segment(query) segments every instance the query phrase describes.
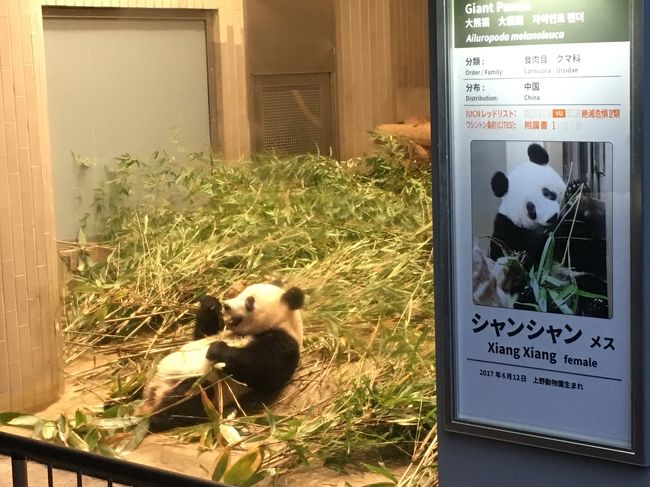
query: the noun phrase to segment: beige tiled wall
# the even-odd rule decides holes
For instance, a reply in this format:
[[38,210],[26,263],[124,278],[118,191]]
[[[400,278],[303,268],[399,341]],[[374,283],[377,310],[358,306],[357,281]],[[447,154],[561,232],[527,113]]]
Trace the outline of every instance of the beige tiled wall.
[[55,318],[58,311],[56,253],[53,226],[52,189],[45,93],[42,24],[39,3],[32,0],[0,0],[0,287],[0,410],[30,410],[46,404],[56,398],[62,386],[60,348],[55,327]]
[[372,143],[368,134],[377,124],[398,122],[411,115],[428,115],[428,24],[426,0],[334,0],[337,55],[336,74],[339,145],[341,158],[357,156],[372,150]]
[[335,0],[335,30],[337,50],[336,80],[338,95],[339,151],[342,159],[360,155],[373,149],[368,134],[378,123],[393,121],[395,114],[395,103],[393,73],[391,61],[390,26],[390,0]]

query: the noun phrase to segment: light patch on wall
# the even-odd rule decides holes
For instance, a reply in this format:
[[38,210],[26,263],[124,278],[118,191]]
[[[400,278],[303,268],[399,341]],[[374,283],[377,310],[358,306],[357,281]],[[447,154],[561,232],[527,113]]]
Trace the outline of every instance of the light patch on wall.
[[[104,164],[113,158],[127,152],[136,157],[147,157],[157,150],[207,152],[210,147],[205,21],[197,20],[114,18],[44,18],[46,70],[52,151],[57,239],[72,240],[78,235],[79,221],[91,207],[93,190],[104,176]],[[91,226],[86,232],[91,235],[95,232]]]

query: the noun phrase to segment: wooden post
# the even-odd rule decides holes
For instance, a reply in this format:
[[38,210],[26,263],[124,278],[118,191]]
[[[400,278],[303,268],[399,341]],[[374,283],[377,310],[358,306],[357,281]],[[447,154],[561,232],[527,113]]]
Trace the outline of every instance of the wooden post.
[[0,410],[28,411],[38,409],[57,399],[63,387],[60,344],[56,324],[56,315],[58,308],[56,247],[55,243],[51,167],[45,83],[43,37],[40,0],[0,0],[0,316]]

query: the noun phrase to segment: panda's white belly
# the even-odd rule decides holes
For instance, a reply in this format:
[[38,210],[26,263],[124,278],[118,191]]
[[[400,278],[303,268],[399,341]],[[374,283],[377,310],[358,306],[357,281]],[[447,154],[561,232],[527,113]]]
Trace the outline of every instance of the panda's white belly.
[[223,375],[217,371],[225,366],[221,363],[214,363],[205,357],[211,344],[217,341],[225,341],[230,347],[244,347],[251,341],[251,336],[241,336],[226,332],[217,335],[186,343],[177,351],[166,356],[156,365],[152,379],[146,384],[144,392],[144,404],[140,410],[140,414],[147,414],[155,411],[165,396],[169,393],[182,381],[187,379],[204,377],[214,383],[218,382],[219,398],[214,401],[227,405],[247,390],[244,385],[228,379],[224,384],[226,390],[222,392]]
[[203,339],[185,344],[181,349],[166,356],[156,365],[155,377],[160,380],[173,380],[205,376],[212,368],[212,363],[205,358],[209,347],[214,340]]
[[249,343],[251,337],[234,335],[230,333],[226,333],[189,342],[185,344],[177,351],[166,356],[157,364],[156,369],[155,377],[161,380],[174,380],[205,376],[214,369],[212,368],[223,368],[223,364],[215,364],[205,358],[210,345],[217,341],[225,341],[230,347],[242,347]]

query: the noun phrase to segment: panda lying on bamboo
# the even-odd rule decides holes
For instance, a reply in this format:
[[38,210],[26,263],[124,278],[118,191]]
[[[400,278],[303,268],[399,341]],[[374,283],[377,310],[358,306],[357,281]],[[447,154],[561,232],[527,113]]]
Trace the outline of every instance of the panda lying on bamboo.
[[202,298],[197,315],[193,341],[187,343],[178,350],[166,356],[156,365],[153,376],[144,387],[143,404],[137,413],[150,415],[149,431],[154,432],[176,427],[192,425],[205,420],[206,414],[199,390],[199,385],[218,410],[234,404],[249,394],[268,396],[278,392],[289,382],[298,365],[302,344],[303,330],[300,310],[304,303],[304,292],[296,286],[286,290],[272,284],[253,284],[242,291],[237,297],[223,301],[224,320],[222,316],[222,307],[218,299],[210,296]]

